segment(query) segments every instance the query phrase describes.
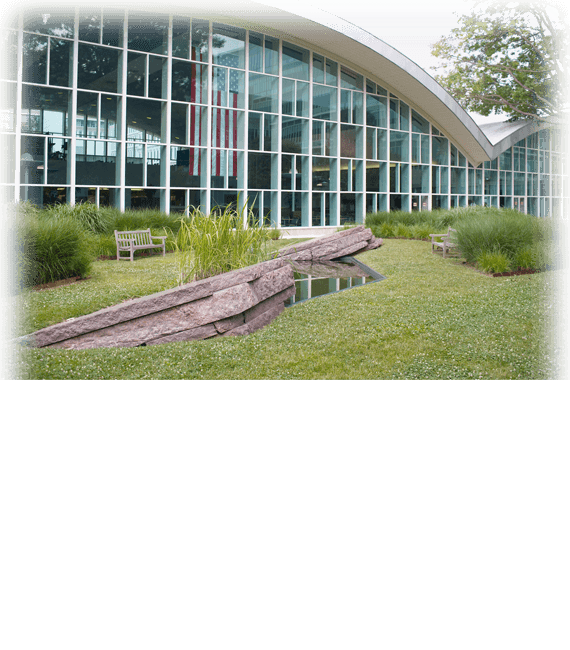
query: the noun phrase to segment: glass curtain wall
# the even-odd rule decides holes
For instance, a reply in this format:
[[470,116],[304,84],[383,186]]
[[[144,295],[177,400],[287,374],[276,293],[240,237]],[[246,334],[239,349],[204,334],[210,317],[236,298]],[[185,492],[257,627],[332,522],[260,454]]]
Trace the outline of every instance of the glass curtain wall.
[[249,203],[254,220],[285,227],[331,226],[364,221],[366,212],[389,210],[421,210],[471,205],[511,207],[543,217],[561,212],[568,191],[560,131],[544,129],[516,143],[496,159],[474,168],[453,142],[379,79],[375,80],[304,45],[243,28],[189,17],[81,9],[45,12],[29,9],[3,33],[4,58],[0,81],[1,108],[0,137],[7,163],[0,179],[8,200],[29,200],[43,206],[61,202],[91,202],[125,209],[154,207],[173,212],[185,212],[191,205],[208,211],[213,207]]

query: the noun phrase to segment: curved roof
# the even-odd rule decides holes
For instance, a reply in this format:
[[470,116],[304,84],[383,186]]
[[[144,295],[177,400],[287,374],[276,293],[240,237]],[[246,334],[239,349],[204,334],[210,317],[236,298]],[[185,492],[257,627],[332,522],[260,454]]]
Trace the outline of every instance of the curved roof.
[[[425,71],[404,55],[380,39],[361,28],[316,7],[294,1],[269,0],[263,3],[249,0],[211,0],[206,4],[201,0],[169,0],[165,10],[182,15],[197,15],[259,31],[269,35],[284,36],[295,42],[309,44],[338,61],[378,82],[403,99],[427,118],[459,148],[474,166],[491,159],[540,127],[535,123],[526,121],[478,126],[470,115]],[[140,0],[134,5],[138,10],[161,11],[150,0]]]

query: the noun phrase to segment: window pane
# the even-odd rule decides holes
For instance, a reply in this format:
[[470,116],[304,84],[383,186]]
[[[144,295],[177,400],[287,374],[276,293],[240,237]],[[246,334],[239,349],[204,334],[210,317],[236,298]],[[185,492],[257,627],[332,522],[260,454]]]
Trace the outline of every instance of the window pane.
[[363,76],[354,72],[343,66],[341,66],[341,87],[356,90],[363,90]]
[[313,117],[318,119],[333,120],[337,120],[337,93],[336,89],[325,86],[313,85]]
[[331,184],[331,163],[333,163],[333,159],[322,157],[313,157],[312,162],[312,177],[313,189],[317,191],[324,191],[332,189]]
[[101,32],[101,11],[95,12],[86,13],[79,13],[79,27],[78,36],[79,40],[88,41],[94,43],[99,43]]
[[308,153],[308,120],[288,117],[282,117],[282,151],[292,153]]
[[250,32],[249,37],[249,67],[250,71],[263,72],[263,36],[254,32]]
[[48,35],[52,35],[64,38],[73,38],[74,34],[74,12],[63,12],[51,9],[49,11],[33,9],[24,12],[24,29],[30,31]]
[[149,14],[134,15],[129,14],[128,23],[128,48],[146,52],[167,55],[168,26],[168,17]]
[[416,133],[422,133],[429,134],[429,122],[415,111],[412,108],[412,131]]
[[262,141],[261,126],[263,116],[261,114],[250,112],[248,122],[248,150],[260,150]]
[[265,72],[268,74],[277,75],[279,71],[279,40],[265,36]]
[[0,131],[5,132],[14,132],[16,124],[16,104],[17,88],[16,84],[0,81]]
[[24,85],[22,91],[22,132],[43,133],[53,135],[69,135],[69,104],[71,91],[63,90],[53,90],[46,88]]
[[362,127],[353,125],[347,125],[341,124],[341,157],[362,158]]
[[245,66],[245,30],[240,28],[214,23],[213,28],[213,63],[243,69]]
[[338,82],[337,78],[338,72],[338,65],[336,62],[326,59],[325,69],[326,73],[326,79],[325,83],[328,85],[337,86]]
[[277,130],[278,126],[278,117],[275,115],[266,115],[264,117],[264,145],[263,147],[264,151],[276,151],[278,142]]
[[278,110],[278,79],[275,77],[250,73],[249,78],[249,108],[257,111],[272,112],[276,113]]
[[190,52],[190,20],[187,18],[177,17],[173,17],[172,36],[172,56],[188,59]]
[[287,115],[294,115],[295,89],[295,82],[291,80],[287,79],[283,79],[282,84],[282,112]]
[[390,161],[400,161],[405,162],[409,161],[409,136],[407,133],[391,132],[390,135]]
[[167,59],[162,57],[149,55],[148,68],[148,96],[159,99],[166,99],[167,85]]
[[77,96],[77,137],[97,138],[98,110],[98,94],[78,91]]
[[142,186],[143,182],[143,163],[144,147],[142,144],[132,143],[127,143],[127,153],[125,171],[125,179],[126,185],[137,186]]
[[227,69],[225,68],[213,67],[212,74],[212,103],[217,106],[227,106]]
[[197,148],[183,147],[171,147],[170,164],[170,184],[174,187],[200,187],[206,185],[206,179],[202,177],[202,170],[204,169],[205,151]]
[[225,109],[220,109],[214,108],[212,111],[212,146],[226,148],[241,148],[240,135],[241,112]]
[[309,117],[309,84],[301,82],[296,82],[296,115],[302,117]]
[[192,20],[191,59],[202,62],[208,62],[208,52],[209,22],[202,20]]
[[448,165],[448,139],[441,137],[432,137],[432,163],[438,165]]
[[118,174],[117,159],[118,146],[117,143],[111,143],[100,141],[90,141],[78,140],[76,147],[76,180],[77,184],[84,185],[90,184],[99,185],[118,185],[117,172]]
[[404,102],[400,102],[400,130],[407,131],[409,130],[409,113],[410,109]]
[[377,130],[377,158],[380,160],[387,160],[387,152],[388,132],[385,130]]
[[78,68],[78,87],[93,90],[99,90],[107,92],[118,92],[118,50],[81,43],[79,43]]
[[145,77],[147,56],[129,52],[128,54],[127,77],[127,94],[132,95],[145,96]]
[[248,187],[258,189],[272,189],[272,163],[273,155],[266,153],[255,153],[251,152],[248,157]]
[[380,97],[373,95],[367,95],[366,100],[366,121],[367,125],[387,128],[387,99],[384,97]]
[[26,82],[47,84],[47,61],[48,41],[47,37],[24,33],[23,38],[23,81]]
[[131,140],[154,141],[161,141],[162,112],[163,102],[144,99],[132,98],[127,98],[127,139]]
[[50,85],[63,86],[71,86],[71,72],[72,50],[72,42],[64,40],[51,39],[50,50]]
[[164,182],[161,176],[162,160],[164,155],[165,147],[161,145],[147,145],[146,150],[146,171],[147,175],[146,182],[146,186],[153,187],[163,186]]
[[323,57],[314,53],[313,58],[313,82],[318,83],[325,84],[324,63],[324,57]]
[[359,92],[353,92],[353,111],[352,122],[358,124],[363,124],[363,106],[364,94]]
[[113,13],[115,12],[105,10],[103,14],[103,23],[102,44],[121,48],[123,39],[124,13],[122,12]]
[[21,182],[25,184],[41,184],[44,182],[45,162],[45,145],[46,139],[41,137],[22,136],[21,141],[21,162],[20,166],[21,178]]
[[207,66],[179,61],[172,61],[172,100],[179,101],[202,103],[206,103],[207,81]]
[[282,69],[283,76],[308,81],[309,79],[309,51],[289,43],[283,42]]
[[119,139],[120,137],[118,121],[118,108],[119,98],[112,95],[106,95],[102,94],[101,99],[100,138]]

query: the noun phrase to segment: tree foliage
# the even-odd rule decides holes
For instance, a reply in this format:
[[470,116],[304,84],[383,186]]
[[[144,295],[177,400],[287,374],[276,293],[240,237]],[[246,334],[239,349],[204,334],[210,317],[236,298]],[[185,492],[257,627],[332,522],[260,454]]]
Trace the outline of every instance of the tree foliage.
[[510,121],[521,118],[538,119],[560,114],[564,109],[568,64],[567,34],[566,27],[558,17],[559,9],[551,3],[531,0],[527,2],[503,2],[479,3],[470,14],[459,17],[459,26],[448,36],[441,38],[432,48],[432,54],[443,62],[434,68],[438,73],[436,79],[465,109],[487,116],[493,112],[507,115]]

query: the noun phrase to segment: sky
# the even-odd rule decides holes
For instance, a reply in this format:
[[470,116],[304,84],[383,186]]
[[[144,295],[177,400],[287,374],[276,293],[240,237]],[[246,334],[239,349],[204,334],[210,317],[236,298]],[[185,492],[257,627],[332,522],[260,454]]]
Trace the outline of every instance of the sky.
[[[318,0],[310,4],[335,15],[364,29],[376,36],[406,56],[432,76],[437,73],[432,69],[439,61],[431,55],[431,48],[441,37],[449,34],[453,28],[457,27],[459,16],[470,13],[476,3],[474,0],[438,0],[428,3],[424,1],[412,0],[398,3],[381,0],[374,2],[367,0],[326,0]],[[504,116],[493,115],[486,117],[472,114],[476,122],[481,124],[503,120]]]

